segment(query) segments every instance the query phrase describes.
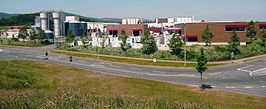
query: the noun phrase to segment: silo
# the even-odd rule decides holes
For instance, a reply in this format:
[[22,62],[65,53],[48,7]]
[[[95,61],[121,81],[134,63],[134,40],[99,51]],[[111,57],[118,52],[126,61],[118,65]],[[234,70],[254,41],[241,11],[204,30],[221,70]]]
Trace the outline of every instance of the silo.
[[60,13],[56,12],[51,13],[53,14],[54,26],[54,32],[55,36],[60,36],[60,24],[59,20],[60,16],[59,18],[59,14]]
[[40,13],[41,25],[41,29],[43,30],[47,30],[48,29],[47,26],[47,13],[43,11],[43,12]]

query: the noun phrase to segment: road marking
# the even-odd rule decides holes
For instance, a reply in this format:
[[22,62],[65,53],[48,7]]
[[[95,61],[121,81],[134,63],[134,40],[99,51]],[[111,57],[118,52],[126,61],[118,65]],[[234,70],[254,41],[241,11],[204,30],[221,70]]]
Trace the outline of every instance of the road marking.
[[[262,68],[254,71],[252,71],[248,74],[251,76],[253,76],[253,73],[255,74],[259,74],[262,73],[263,76],[264,74],[265,73],[266,76],[266,71],[265,72],[263,72],[265,70],[266,70],[266,69],[266,68]],[[259,72],[260,73],[254,73],[255,72]],[[261,72],[259,71],[263,71]]]
[[266,87],[266,86],[260,86],[264,88]]
[[0,49],[0,52],[4,51],[2,50],[4,49]]
[[136,68],[131,67],[130,69],[135,70],[140,70],[142,69]]
[[243,70],[241,69],[247,68],[255,65],[250,65],[243,67],[237,69],[239,70]]
[[229,87],[224,87],[227,88],[237,88],[234,86],[227,86]]
[[200,86],[198,85],[188,84],[190,85],[187,86],[198,87]]
[[243,88],[252,88],[254,87],[247,86],[245,87]]
[[221,74],[221,72],[218,72],[214,73],[209,73],[209,75],[216,75]]
[[216,88],[216,86],[212,86],[210,87]]
[[158,71],[155,70],[151,72],[158,73],[166,73],[164,72]]

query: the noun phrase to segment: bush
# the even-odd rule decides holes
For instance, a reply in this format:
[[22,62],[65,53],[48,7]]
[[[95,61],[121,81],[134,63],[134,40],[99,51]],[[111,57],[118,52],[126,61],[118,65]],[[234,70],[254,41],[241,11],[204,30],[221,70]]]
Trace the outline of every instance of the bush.
[[[184,60],[184,51],[176,55],[171,54],[171,52],[167,50],[159,50],[151,54],[144,54],[142,50],[140,49],[135,49],[131,48],[126,51],[124,51],[120,48],[110,47],[100,48],[102,47],[96,48],[98,47],[89,46],[85,48],[82,46],[76,46],[72,47],[66,44],[65,44],[58,48],[58,49],[62,50],[66,50],[73,51],[90,53],[97,54],[99,49],[99,53],[102,54],[120,56],[130,57],[145,58],[151,59],[153,58],[165,60]],[[196,61],[197,54],[199,54],[200,48],[200,47],[204,47],[207,53],[207,57],[208,61],[231,60],[231,54],[228,49],[228,46],[224,45],[207,46],[191,45],[193,46],[188,46],[186,50],[186,59],[189,61]],[[240,50],[240,54],[235,55],[233,59],[238,59],[246,57],[258,55],[266,53],[266,48],[261,46],[257,43],[253,43],[248,45],[240,46],[237,48]]]
[[46,45],[51,44],[48,40],[41,43],[42,42],[36,42],[36,43],[35,45],[34,41],[19,41],[18,38],[14,38],[10,39],[9,39],[4,38],[0,39],[0,44],[3,45],[19,46],[26,46],[31,47],[38,46],[42,46]]

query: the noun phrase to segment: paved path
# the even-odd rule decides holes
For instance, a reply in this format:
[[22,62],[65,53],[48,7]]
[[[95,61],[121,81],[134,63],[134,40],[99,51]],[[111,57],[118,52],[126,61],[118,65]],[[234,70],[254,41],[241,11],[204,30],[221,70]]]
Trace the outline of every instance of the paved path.
[[[45,54],[46,51],[51,50],[51,46],[44,46],[46,47],[30,48],[0,48],[0,60],[15,59],[20,59],[40,61],[48,62],[58,64],[89,70],[100,72],[109,73],[119,75],[135,77],[168,82],[181,84],[198,87],[200,83],[200,76],[195,69],[187,69],[167,68],[149,67],[145,66],[133,65],[118,63],[108,62],[88,59],[73,57],[73,62],[69,62],[68,56],[52,54],[49,54],[48,59],[49,60],[45,60],[46,57]],[[245,63],[228,66],[213,68],[211,68],[203,74],[203,83],[207,85],[208,87],[221,90],[255,95],[260,96],[266,96],[266,58],[262,59]]]

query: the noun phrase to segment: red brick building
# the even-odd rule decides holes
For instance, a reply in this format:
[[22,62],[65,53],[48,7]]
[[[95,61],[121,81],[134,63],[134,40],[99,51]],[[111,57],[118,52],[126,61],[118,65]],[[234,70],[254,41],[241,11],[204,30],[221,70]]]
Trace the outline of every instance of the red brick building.
[[106,26],[107,30],[107,33],[105,34],[109,35],[113,35],[115,37],[119,37],[117,36],[121,35],[121,31],[124,30],[125,30],[127,36],[144,36],[144,33],[147,29],[148,31],[148,26],[144,24],[122,24],[118,25],[108,25]]
[[[199,23],[186,23],[186,37],[189,43],[190,42],[204,42],[201,36],[202,33],[206,27],[207,24],[209,26],[209,30],[213,33],[214,37],[212,40],[212,42],[213,44],[218,43],[222,44],[230,40],[232,31],[235,30],[237,33],[238,37],[240,37],[240,41],[242,42],[246,42],[246,28],[249,27],[248,22],[203,22]],[[266,22],[253,22],[255,23],[255,27],[257,31],[258,32],[262,30],[262,28],[265,28],[266,30]],[[184,24],[176,24],[175,27],[177,28],[181,28],[182,30],[182,36],[184,36]]]

